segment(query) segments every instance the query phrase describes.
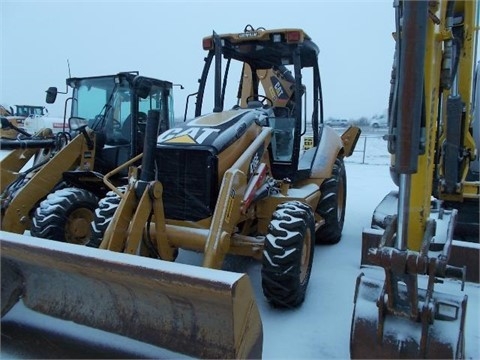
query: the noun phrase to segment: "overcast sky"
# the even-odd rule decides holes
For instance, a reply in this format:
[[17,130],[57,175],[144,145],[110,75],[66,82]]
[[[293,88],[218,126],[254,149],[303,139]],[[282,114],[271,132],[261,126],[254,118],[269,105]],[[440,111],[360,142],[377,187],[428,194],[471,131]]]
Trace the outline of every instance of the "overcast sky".
[[[20,104],[45,105],[45,90],[50,86],[56,86],[63,92],[68,75],[67,58],[70,63],[71,75],[77,77],[103,75],[126,71],[138,70],[143,75],[167,80],[184,85],[184,90],[175,89],[176,114],[182,117],[187,95],[196,91],[205,54],[200,41],[214,30],[218,33],[242,32],[246,24],[269,29],[287,27],[299,27],[312,37],[320,49],[320,63],[326,117],[357,118],[363,116],[369,117],[386,109],[394,47],[392,35],[394,28],[393,0],[359,1],[246,1],[165,1],[159,0],[139,1],[42,1],[0,0],[1,28],[1,58],[0,103],[10,105]],[[63,115],[62,100],[47,106],[51,115]]]

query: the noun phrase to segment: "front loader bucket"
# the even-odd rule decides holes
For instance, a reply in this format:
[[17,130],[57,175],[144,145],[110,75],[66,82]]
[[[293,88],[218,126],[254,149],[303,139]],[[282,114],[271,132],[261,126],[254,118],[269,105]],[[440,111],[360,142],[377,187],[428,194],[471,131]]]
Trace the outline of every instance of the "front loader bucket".
[[249,280],[246,275],[169,262],[148,258],[41,239],[0,231],[1,259],[1,306],[2,316],[21,299],[26,306],[43,314],[121,335],[180,353],[201,358],[260,358],[262,354],[262,323]]
[[[432,293],[436,309],[433,309],[434,317],[427,327],[422,330],[422,322],[413,320],[396,314],[381,314],[378,307],[378,301],[384,301],[387,295],[383,293],[384,281],[360,274],[357,279],[351,328],[350,341],[350,355],[352,359],[406,359],[419,358],[442,359],[458,359],[464,357],[464,331],[467,297],[436,292]],[[419,289],[419,296],[420,304],[425,298],[425,290]]]

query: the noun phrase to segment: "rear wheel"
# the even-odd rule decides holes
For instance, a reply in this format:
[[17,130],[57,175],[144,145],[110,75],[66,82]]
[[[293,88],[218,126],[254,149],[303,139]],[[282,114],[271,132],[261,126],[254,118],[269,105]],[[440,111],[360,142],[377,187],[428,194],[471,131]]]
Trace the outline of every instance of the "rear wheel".
[[332,170],[332,176],[324,181],[320,188],[321,196],[316,211],[325,221],[325,224],[318,229],[316,235],[316,244],[335,244],[340,241],[344,223],[346,205],[347,185],[345,168],[343,159],[337,159]]
[[93,213],[98,201],[97,197],[87,190],[76,188],[65,188],[48,195],[46,199],[42,201],[35,211],[32,221],[32,225],[30,231],[32,236],[61,241],[76,244],[86,244],[89,240],[91,235],[90,230],[90,223],[93,219]]
[[313,259],[314,247],[313,235],[315,230],[314,214],[309,206],[298,201],[293,201],[279,205],[273,215],[265,242],[262,265],[262,286],[265,297],[273,306],[282,307],[298,307],[304,300],[306,291],[310,276]]

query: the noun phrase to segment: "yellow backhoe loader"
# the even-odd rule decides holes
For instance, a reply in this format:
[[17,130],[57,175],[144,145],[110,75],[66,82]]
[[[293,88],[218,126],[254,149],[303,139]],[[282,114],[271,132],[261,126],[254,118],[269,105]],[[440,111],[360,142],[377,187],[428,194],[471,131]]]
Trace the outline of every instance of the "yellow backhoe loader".
[[[137,71],[112,75],[67,79],[67,87],[73,89],[72,96],[65,101],[65,120],[68,104],[70,104],[71,114],[61,133],[53,136],[51,131],[42,131],[36,135],[10,140],[2,139],[2,149],[13,150],[0,162],[1,180],[1,230],[22,234],[28,229],[33,236],[75,243],[87,243],[90,238],[90,223],[99,198],[103,197],[109,189],[103,185],[102,176],[142,152],[147,110],[156,109],[162,112],[163,122],[155,132],[163,131],[173,126],[174,121],[172,105],[172,83],[140,76]],[[47,90],[47,104],[55,101],[58,90],[52,87]],[[114,179],[117,184],[126,183],[126,170]],[[31,158],[30,165],[25,166]]]
[[[351,329],[350,350],[351,358],[465,358],[465,320],[467,316],[467,297],[463,292],[464,281],[478,281],[479,255],[478,234],[479,179],[477,145],[479,140],[473,126],[473,106],[478,117],[478,79],[475,73],[475,59],[478,28],[477,1],[453,1],[405,1],[396,3],[396,47],[389,112],[390,129],[388,136],[388,148],[392,156],[391,175],[398,189],[387,195],[374,212],[371,229],[364,229],[362,243],[362,262],[364,270],[357,279]],[[454,290],[438,283],[446,282],[445,278],[453,278]],[[383,273],[374,271],[383,268]]]
[[[317,46],[302,29],[267,30],[248,26],[240,33],[206,36],[202,46],[207,52],[197,95],[195,118],[158,136],[150,128],[156,129],[163,115],[154,110],[148,112],[147,129],[141,166],[130,166],[128,186],[119,190],[110,179],[116,170],[104,177],[104,182],[116,194],[101,200],[93,225],[93,243],[101,249],[88,248],[85,259],[77,258],[78,249],[68,244],[55,245],[55,251],[31,248],[30,244],[21,249],[17,242],[2,236],[2,281],[11,285],[2,294],[10,300],[1,304],[5,312],[22,296],[27,306],[42,312],[113,332],[191,356],[212,358],[249,357],[259,358],[262,354],[262,326],[248,277],[222,270],[226,255],[251,257],[262,262],[262,286],[266,299],[274,306],[291,308],[300,306],[306,297],[316,243],[337,243],[341,239],[346,203],[346,174],[343,158],[352,154],[360,133],[359,128],[351,127],[340,136],[332,128],[323,125],[323,107]],[[192,250],[203,254],[203,267],[173,263],[179,250]],[[309,126],[313,135],[313,147],[302,152],[301,139]],[[45,279],[34,280],[43,269],[53,271],[58,276],[44,275],[53,286],[47,287]],[[55,262],[64,253],[73,258],[67,264]],[[87,305],[80,308],[73,305],[86,297]],[[74,290],[64,284],[78,280]],[[208,111],[207,99],[213,93],[213,102]],[[40,292],[44,298],[32,300]],[[85,265],[94,272],[84,271]]]
[[[266,299],[275,306],[296,307],[303,303],[311,270],[315,242],[335,243],[340,240],[345,213],[346,177],[343,157],[351,155],[360,130],[352,127],[341,137],[328,126],[318,126],[322,118],[321,88],[317,59],[318,48],[303,31],[296,29],[278,30],[248,29],[242,34],[214,35],[203,39],[203,47],[209,51],[200,83],[196,105],[195,118],[184,125],[166,131],[157,138],[147,139],[141,169],[134,170],[128,191],[123,195],[111,220],[102,215],[102,206],[96,213],[103,223],[109,223],[100,246],[106,249],[174,261],[179,248],[204,252],[204,267],[221,269],[226,254],[244,255],[262,260],[262,284]],[[223,108],[228,91],[227,80],[233,75],[229,71],[235,68],[241,72],[237,101],[228,111]],[[209,67],[214,64],[214,112],[202,116],[203,98],[209,77]],[[301,138],[307,126],[312,126],[315,134],[314,145],[309,151],[301,152]],[[307,87],[301,80],[310,70],[312,84]],[[309,104],[312,108],[310,124],[305,119]],[[226,59],[225,72],[222,77],[222,59]],[[108,213],[114,207],[106,206]],[[150,124],[156,126],[152,117]]]

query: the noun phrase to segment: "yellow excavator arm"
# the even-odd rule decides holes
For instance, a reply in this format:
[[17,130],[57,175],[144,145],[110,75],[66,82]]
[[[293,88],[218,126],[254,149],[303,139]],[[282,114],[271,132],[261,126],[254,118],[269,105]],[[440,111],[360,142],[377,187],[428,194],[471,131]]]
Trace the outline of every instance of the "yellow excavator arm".
[[[362,240],[362,264],[383,267],[384,279],[368,275],[367,269],[357,279],[351,329],[350,350],[351,358],[463,358],[465,349],[465,323],[468,297],[462,293],[444,293],[435,290],[435,284],[448,276],[466,281],[468,256],[460,258],[454,254],[466,254],[465,249],[477,259],[468,266],[478,269],[478,245],[458,246],[453,238],[462,203],[469,199],[475,201],[478,215],[478,172],[476,181],[466,181],[470,163],[476,157],[476,146],[472,134],[472,100],[475,57],[475,46],[478,29],[477,1],[407,1],[396,3],[396,45],[389,119],[388,149],[392,155],[391,174],[399,188],[386,196],[374,213],[372,225],[385,231],[380,233],[365,229]],[[396,214],[386,210],[389,204],[397,204]],[[470,231],[478,233],[478,218],[473,225]],[[438,200],[432,202],[432,194]]]

